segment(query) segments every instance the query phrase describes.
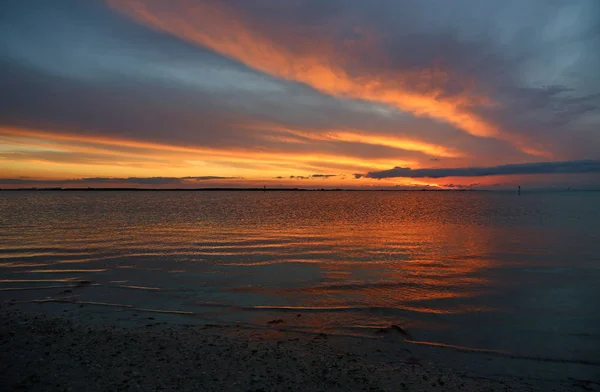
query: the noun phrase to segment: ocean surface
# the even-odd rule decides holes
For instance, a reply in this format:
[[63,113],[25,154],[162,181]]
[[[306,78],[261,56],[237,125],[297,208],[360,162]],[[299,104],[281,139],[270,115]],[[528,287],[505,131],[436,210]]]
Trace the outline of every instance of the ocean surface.
[[0,192],[0,297],[2,301],[67,299],[87,306],[72,305],[72,312],[90,312],[123,321],[144,317],[168,317],[168,322],[230,324],[263,327],[275,319],[289,330],[377,337],[378,330],[397,324],[411,333],[413,341],[483,350],[496,350],[516,355],[582,362],[598,361],[600,350],[600,192],[525,192],[520,196],[512,192],[273,192],[4,192]]

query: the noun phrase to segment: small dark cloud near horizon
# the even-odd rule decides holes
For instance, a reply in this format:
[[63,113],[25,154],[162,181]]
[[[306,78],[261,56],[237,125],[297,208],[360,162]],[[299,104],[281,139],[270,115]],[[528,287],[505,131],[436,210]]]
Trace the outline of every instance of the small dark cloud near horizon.
[[[336,177],[339,175],[333,174],[313,174],[309,176],[302,176],[292,175],[288,177],[291,179],[300,179],[304,180],[309,179],[320,179],[322,178],[327,179],[332,177]],[[285,177],[279,176],[274,178],[276,179],[282,179]]]
[[445,184],[442,186],[446,188],[457,189],[471,189],[480,186],[480,184],[479,183],[465,184],[455,184],[449,183],[451,184]]
[[[577,174],[600,173],[600,160],[578,160],[576,161],[550,162],[544,162],[517,164],[511,164],[488,167],[443,168],[429,169],[413,169],[406,167],[397,167],[388,170],[369,172],[363,177],[377,179],[401,177],[404,178],[432,178],[455,177],[471,177],[505,175],[550,174]],[[364,176],[359,174],[355,174],[356,179]]]

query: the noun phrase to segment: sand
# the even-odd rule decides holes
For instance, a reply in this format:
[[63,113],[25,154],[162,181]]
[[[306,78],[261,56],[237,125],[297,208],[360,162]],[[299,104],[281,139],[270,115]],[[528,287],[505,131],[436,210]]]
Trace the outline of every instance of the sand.
[[[100,325],[30,310],[24,311],[17,306],[3,304],[0,310],[1,323],[0,330],[0,384],[3,390],[58,391],[153,391],[160,390],[197,391],[444,391],[455,390],[478,391],[600,391],[600,384],[593,379],[553,378],[550,371],[544,376],[529,376],[508,370],[502,374],[493,374],[499,368],[486,366],[479,369],[456,369],[425,358],[425,349],[405,342],[405,336],[391,327],[380,340],[338,336],[297,334],[285,330],[285,320],[257,330],[208,325],[171,325],[158,322],[152,315],[144,315],[147,325],[124,328],[114,325]],[[498,361],[504,369],[508,363],[520,369],[519,360],[481,357],[484,363]],[[443,349],[437,354],[429,348],[428,357],[445,356]],[[460,359],[450,359],[460,367]],[[559,367],[565,364],[550,364]]]

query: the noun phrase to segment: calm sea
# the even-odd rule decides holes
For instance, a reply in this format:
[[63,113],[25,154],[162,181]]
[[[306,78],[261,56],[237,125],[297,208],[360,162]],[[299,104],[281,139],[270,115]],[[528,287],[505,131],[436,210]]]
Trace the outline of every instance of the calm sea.
[[[0,297],[4,302],[17,298],[39,299],[58,298],[120,306],[95,306],[124,318],[126,312],[138,316],[142,309],[191,312],[191,315],[173,314],[172,322],[236,323],[265,326],[270,320],[283,319],[285,327],[293,330],[371,336],[379,329],[396,323],[411,332],[415,340],[489,350],[501,350],[520,355],[594,361],[598,358],[600,338],[600,192],[509,193],[481,192],[314,192],[0,192]],[[83,280],[91,282],[66,290]]]

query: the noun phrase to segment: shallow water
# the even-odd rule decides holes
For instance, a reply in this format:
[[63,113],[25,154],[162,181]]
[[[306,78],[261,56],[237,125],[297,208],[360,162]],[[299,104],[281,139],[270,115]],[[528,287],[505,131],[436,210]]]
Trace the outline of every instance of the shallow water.
[[[270,320],[283,319],[286,329],[375,336],[379,329],[395,323],[410,331],[416,341],[506,352],[512,355],[585,362],[597,362],[600,351],[600,285],[600,192],[556,192],[552,193],[448,192],[0,192],[0,299],[7,301],[27,292],[28,298],[65,297],[64,289],[72,290],[75,300],[129,306],[132,311],[143,309],[193,312],[191,316],[173,313],[172,322],[189,322],[190,318],[204,322],[264,325]],[[83,287],[72,287],[82,280],[91,281]],[[115,313],[122,307],[100,307]]]

